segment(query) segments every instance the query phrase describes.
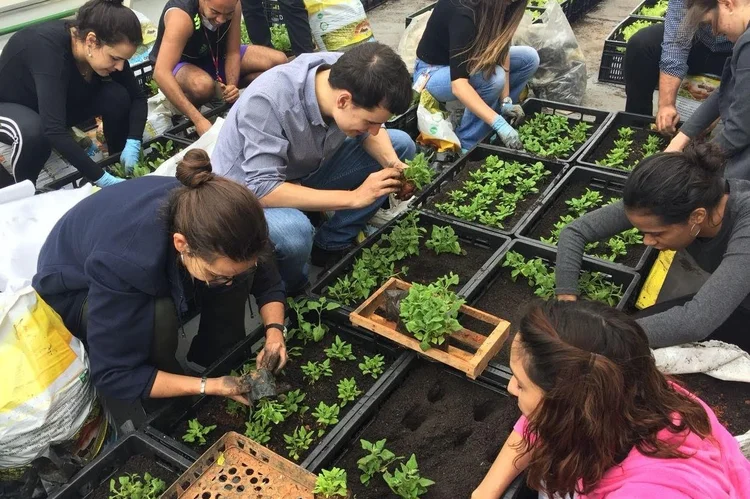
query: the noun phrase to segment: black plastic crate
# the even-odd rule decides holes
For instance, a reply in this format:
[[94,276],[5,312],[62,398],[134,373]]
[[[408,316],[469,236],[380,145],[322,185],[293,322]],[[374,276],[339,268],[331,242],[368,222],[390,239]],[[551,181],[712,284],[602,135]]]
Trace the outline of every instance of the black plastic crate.
[[[605,40],[599,71],[598,81],[608,83],[621,84],[625,84],[624,73],[624,59],[627,42],[621,40],[622,30],[634,22],[649,18],[635,17],[632,16],[627,18],[614,28]],[[660,22],[658,19],[652,19],[655,21]]]
[[[510,238],[505,235],[479,227],[475,227],[459,222],[450,221],[424,212],[419,212],[420,225],[427,228],[433,225],[444,226],[451,226],[457,235],[462,246],[469,245],[493,250],[493,256],[475,273],[473,278],[461,284],[461,289],[457,292],[461,297],[485,271],[486,266],[493,261],[497,253],[510,243]],[[409,210],[394,219],[364,241],[345,256],[333,267],[323,275],[319,279],[310,292],[318,296],[325,296],[325,289],[349,272],[355,260],[364,248],[368,248],[379,242],[381,236],[391,231],[405,215],[412,211]],[[343,306],[330,313],[342,317],[348,321],[349,314],[357,307]],[[446,268],[446,274],[452,269]],[[430,237],[428,233],[422,237]],[[407,275],[405,280],[409,280]]]
[[[475,286],[469,291],[467,301],[471,305],[475,304],[495,283],[500,275],[507,267],[502,267],[506,254],[511,251],[519,252],[527,258],[542,258],[552,269],[556,264],[557,249],[533,240],[517,239],[507,246],[494,262],[480,281],[476,282]],[[615,307],[621,311],[634,305],[639,288],[640,276],[635,270],[620,265],[616,265],[597,259],[584,256],[581,267],[582,271],[601,272],[616,285],[622,285],[623,296]],[[500,365],[491,361],[491,365],[496,366]],[[524,278],[519,276],[519,280]]]
[[151,96],[151,91],[149,87],[149,84],[153,78],[153,73],[154,67],[150,60],[136,65],[131,68],[135,76],[135,78],[141,89],[147,96]]
[[385,0],[361,0],[361,2],[363,6],[365,11],[367,12],[385,3],[387,1]]
[[[118,441],[109,449],[99,456],[78,473],[72,480],[57,492],[50,497],[54,499],[81,499],[90,497],[92,492],[102,484],[108,483],[111,478],[117,479],[119,470],[130,457],[142,454],[148,456],[158,466],[179,477],[191,466],[192,462],[148,436],[139,432],[126,436]],[[172,483],[166,483],[167,488]]]
[[[526,116],[530,118],[536,113],[555,114],[565,116],[571,121],[577,122],[584,121],[592,125],[591,134],[587,140],[566,158],[553,159],[549,158],[550,161],[567,162],[571,162],[575,160],[583,149],[596,137],[602,126],[610,116],[609,112],[586,108],[569,104],[561,103],[532,98],[525,101],[522,106]],[[524,151],[518,151],[507,148],[501,145],[490,143],[495,137],[494,130],[488,134],[482,142],[483,146],[536,159],[543,159]]]
[[[600,134],[594,140],[590,142],[582,152],[578,159],[577,164],[586,166],[604,171],[619,173],[626,176],[629,172],[624,170],[597,165],[591,157],[591,156],[600,144],[606,139],[609,134],[614,132],[621,127],[631,127],[649,130],[655,123],[655,118],[651,116],[642,115],[624,112],[616,112],[602,129]],[[678,129],[682,124],[682,121],[677,126]]]
[[[538,205],[517,231],[516,235],[521,238],[529,240],[552,247],[541,241],[530,236],[533,233],[554,204],[571,184],[586,184],[590,187],[601,192],[606,196],[621,197],[626,177],[619,174],[601,171],[585,167],[575,166],[565,174],[561,180]],[[651,247],[644,247],[643,253],[633,268],[637,271],[648,270],[657,254]],[[596,260],[613,265],[626,266],[621,264],[609,262],[596,257],[591,257]]]
[[[390,342],[371,333],[325,320],[330,327],[329,335],[337,334],[344,340],[353,344],[364,345],[384,356],[388,365],[385,371],[370,389],[358,399],[354,405],[346,410],[338,424],[331,428],[323,438],[310,452],[301,465],[306,468],[308,463],[314,461],[316,457],[332,438],[348,425],[358,408],[369,403],[390,392],[389,385],[393,376],[398,374],[409,356],[407,352],[403,352]],[[203,397],[178,400],[166,407],[151,418],[144,431],[164,445],[188,459],[196,460],[199,454],[183,443],[167,434],[184,420],[192,418],[203,405],[216,397]],[[221,359],[208,368],[204,375],[208,377],[227,375],[231,370],[236,369],[246,362],[255,359],[259,342],[264,332],[260,329],[249,336]],[[242,429],[238,427],[237,432],[242,433]]]
[[[554,186],[563,172],[567,168],[567,164],[557,161],[534,158],[529,158],[528,156],[487,147],[480,144],[461,157],[442,175],[430,186],[424,189],[412,205],[436,217],[467,225],[508,235],[513,235],[525,220],[528,215]],[[536,199],[512,226],[502,229],[483,225],[478,222],[471,222],[442,213],[428,206],[431,200],[446,189],[448,184],[457,178],[470,162],[481,161],[492,155],[498,156],[502,160],[516,161],[524,163],[532,163],[541,162],[551,174],[546,179],[548,183],[539,193],[527,197]]]
[[417,135],[419,134],[417,118],[417,112],[418,104],[414,104],[404,113],[394,117],[385,123],[385,127],[388,129],[394,129],[406,132],[412,139],[416,139]]
[[[199,138],[194,125],[191,121],[183,117],[183,121],[179,124],[167,130],[163,135],[167,137],[191,144]],[[215,108],[213,108],[203,113],[203,116],[208,119],[211,123],[214,123],[218,117],[226,117],[232,104],[225,103]]]
[[657,0],[644,0],[631,12],[630,17],[634,17],[639,18],[655,20],[664,20],[664,17],[650,16],[643,15],[638,12],[644,7],[653,7],[657,2]]

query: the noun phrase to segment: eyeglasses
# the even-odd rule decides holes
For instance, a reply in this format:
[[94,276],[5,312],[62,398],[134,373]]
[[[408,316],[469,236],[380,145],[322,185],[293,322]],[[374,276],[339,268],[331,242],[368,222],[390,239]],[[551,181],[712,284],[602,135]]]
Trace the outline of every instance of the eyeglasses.
[[218,287],[241,283],[246,281],[256,272],[257,266],[257,262],[254,266],[243,272],[234,276],[217,276],[206,269],[205,273],[215,277],[204,281],[209,288],[213,288]]

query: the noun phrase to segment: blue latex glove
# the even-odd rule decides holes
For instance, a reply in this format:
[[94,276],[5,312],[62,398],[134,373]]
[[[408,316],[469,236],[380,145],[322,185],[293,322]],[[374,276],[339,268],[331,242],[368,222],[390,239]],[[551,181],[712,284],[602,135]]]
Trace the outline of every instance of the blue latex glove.
[[95,185],[101,188],[111,186],[124,181],[125,179],[120,178],[116,177],[105,171],[101,178],[94,182]]
[[492,125],[492,127],[506,147],[518,150],[523,150],[523,145],[519,137],[518,133],[503,117],[498,115]]
[[141,141],[136,139],[127,139],[126,144],[120,155],[120,162],[128,171],[130,173],[139,160],[141,149]]

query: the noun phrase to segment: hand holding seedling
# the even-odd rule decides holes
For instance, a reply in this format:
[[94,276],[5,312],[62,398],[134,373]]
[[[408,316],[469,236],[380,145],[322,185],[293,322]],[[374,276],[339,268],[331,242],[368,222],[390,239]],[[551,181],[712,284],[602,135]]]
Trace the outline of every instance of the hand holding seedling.
[[363,208],[371,205],[378,199],[382,197],[398,191],[401,187],[401,182],[402,170],[399,168],[385,168],[369,175],[365,181],[358,188],[351,192],[351,209]]
[[266,334],[266,340],[263,348],[259,353],[256,360],[256,364],[259,369],[266,369],[277,374],[284,368],[288,360],[288,356],[284,339],[282,332],[276,329],[270,328]]

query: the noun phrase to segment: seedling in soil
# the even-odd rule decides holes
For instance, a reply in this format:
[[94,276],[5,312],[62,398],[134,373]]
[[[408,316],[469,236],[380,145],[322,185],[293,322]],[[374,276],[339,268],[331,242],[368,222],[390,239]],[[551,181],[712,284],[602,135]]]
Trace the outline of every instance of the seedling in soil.
[[592,125],[583,121],[578,122],[572,129],[568,120],[565,116],[541,113],[536,113],[532,118],[528,119],[518,129],[521,140],[526,150],[538,156],[558,158],[569,156],[575,149],[575,147],[584,143],[588,137]]
[[384,370],[385,362],[383,355],[378,354],[372,357],[366,356],[363,357],[363,362],[359,364],[359,368],[364,375],[370,375],[376,379],[383,374]]
[[382,476],[392,491],[398,496],[403,499],[417,499],[427,492],[427,488],[435,483],[431,480],[421,477],[417,462],[416,457],[413,453],[407,463],[401,463],[400,468],[392,474],[387,471]]
[[285,406],[279,402],[267,399],[262,399],[252,416],[253,421],[257,421],[264,426],[271,424],[277,425],[284,421],[288,412]]
[[153,477],[146,471],[142,478],[137,474],[124,475],[110,481],[109,492],[109,499],[156,499],[160,497],[162,493],[166,488],[166,484],[163,480]]
[[318,434],[319,437],[323,435],[327,426],[331,426],[337,424],[339,421],[338,417],[340,412],[340,405],[334,404],[330,406],[321,401],[318,406],[312,414],[316,419],[316,421],[321,428],[319,429]]
[[649,135],[646,141],[642,147],[643,157],[645,158],[659,152],[661,148],[661,140],[658,136],[654,135]]
[[[325,311],[330,311],[340,307],[339,303],[328,301],[325,297],[321,297],[317,300],[307,298],[303,298],[296,301],[291,298],[287,298],[287,303],[296,314],[298,327],[290,333],[291,337],[299,337],[305,344],[311,341],[318,342],[322,340],[329,328],[322,323],[322,313]],[[311,312],[317,313],[317,322],[308,322],[305,315]]]
[[305,413],[309,408],[308,406],[302,404],[306,397],[306,394],[299,389],[291,391],[279,396],[279,400],[286,410],[286,414],[298,413],[301,415]]
[[152,79],[150,80],[149,80],[147,84],[147,88],[149,89],[150,96],[152,96],[156,95],[159,91],[159,86],[156,80]]
[[444,344],[448,336],[462,328],[457,319],[459,309],[466,302],[449,289],[451,285],[457,285],[459,281],[458,276],[451,273],[430,284],[426,285],[414,283],[400,303],[400,316],[403,321],[408,332],[420,341],[420,348],[424,351],[428,350],[431,346]]
[[418,216],[416,212],[413,212],[408,215],[396,226],[388,233],[382,236],[381,241],[389,243],[389,247],[385,251],[388,258],[387,263],[384,262],[383,268],[388,268],[389,264],[407,257],[419,254],[419,242],[422,234],[426,232],[426,229],[418,227]]
[[654,21],[645,20],[639,19],[630,24],[622,29],[622,34],[621,34],[623,41],[627,42],[634,35],[639,31],[654,24]]
[[647,17],[651,17],[664,18],[666,14],[668,4],[668,0],[659,0],[652,6],[643,6],[637,13],[637,15]]
[[330,359],[341,360],[339,361],[356,360],[356,358],[353,354],[351,344],[343,340],[337,335],[334,341],[329,348],[325,349],[326,356]]
[[449,253],[460,255],[467,253],[461,249],[458,237],[451,226],[446,226],[442,227],[435,225],[432,228],[431,238],[425,242],[425,246],[429,249],[432,249],[436,254]]
[[396,196],[399,200],[405,200],[411,197],[414,192],[422,189],[431,182],[435,175],[435,171],[430,168],[424,153],[419,153],[411,160],[406,161],[407,167],[403,171],[403,181],[401,189]]
[[325,359],[324,361],[318,362],[308,361],[301,369],[303,373],[303,377],[312,385],[324,376],[330,378],[333,374],[330,364],[330,359]]
[[330,470],[321,470],[320,474],[318,475],[313,493],[318,494],[324,498],[329,499],[339,498],[343,499],[348,495],[347,480],[347,474],[345,470],[335,467]]
[[196,419],[192,419],[188,421],[188,429],[182,437],[183,441],[190,443],[196,443],[199,445],[205,445],[206,441],[205,436],[217,427],[216,425],[204,426]]
[[385,448],[386,438],[373,443],[363,439],[360,442],[363,450],[369,453],[357,461],[358,468],[362,471],[360,478],[362,484],[368,485],[371,479],[375,476],[386,472],[389,466],[396,461],[404,458],[398,457],[392,452]]
[[283,434],[284,441],[287,443],[286,448],[289,452],[289,456],[295,461],[298,461],[301,453],[308,450],[314,439],[314,433],[308,430],[303,426],[302,426],[295,429],[292,435]]
[[265,444],[271,440],[271,430],[270,424],[264,424],[256,420],[245,422],[246,429],[244,435],[259,444]]
[[340,381],[337,387],[338,391],[338,397],[341,402],[341,406],[343,407],[349,402],[356,400],[363,392],[357,386],[355,378],[351,378],[345,378]]
[[227,404],[226,411],[229,415],[236,416],[246,415],[248,410],[248,406],[246,405],[231,399],[227,399]]
[[285,25],[279,25],[275,24],[270,27],[271,37],[271,41],[272,45],[275,49],[285,53],[291,52],[291,43],[287,29]]
[[580,217],[589,211],[601,205],[603,201],[603,197],[600,191],[588,189],[586,191],[581,197],[568,200],[566,203],[568,205],[569,209],[576,217]]
[[299,357],[303,355],[303,348],[298,346],[296,347],[292,347],[287,350],[288,356],[293,357]]

